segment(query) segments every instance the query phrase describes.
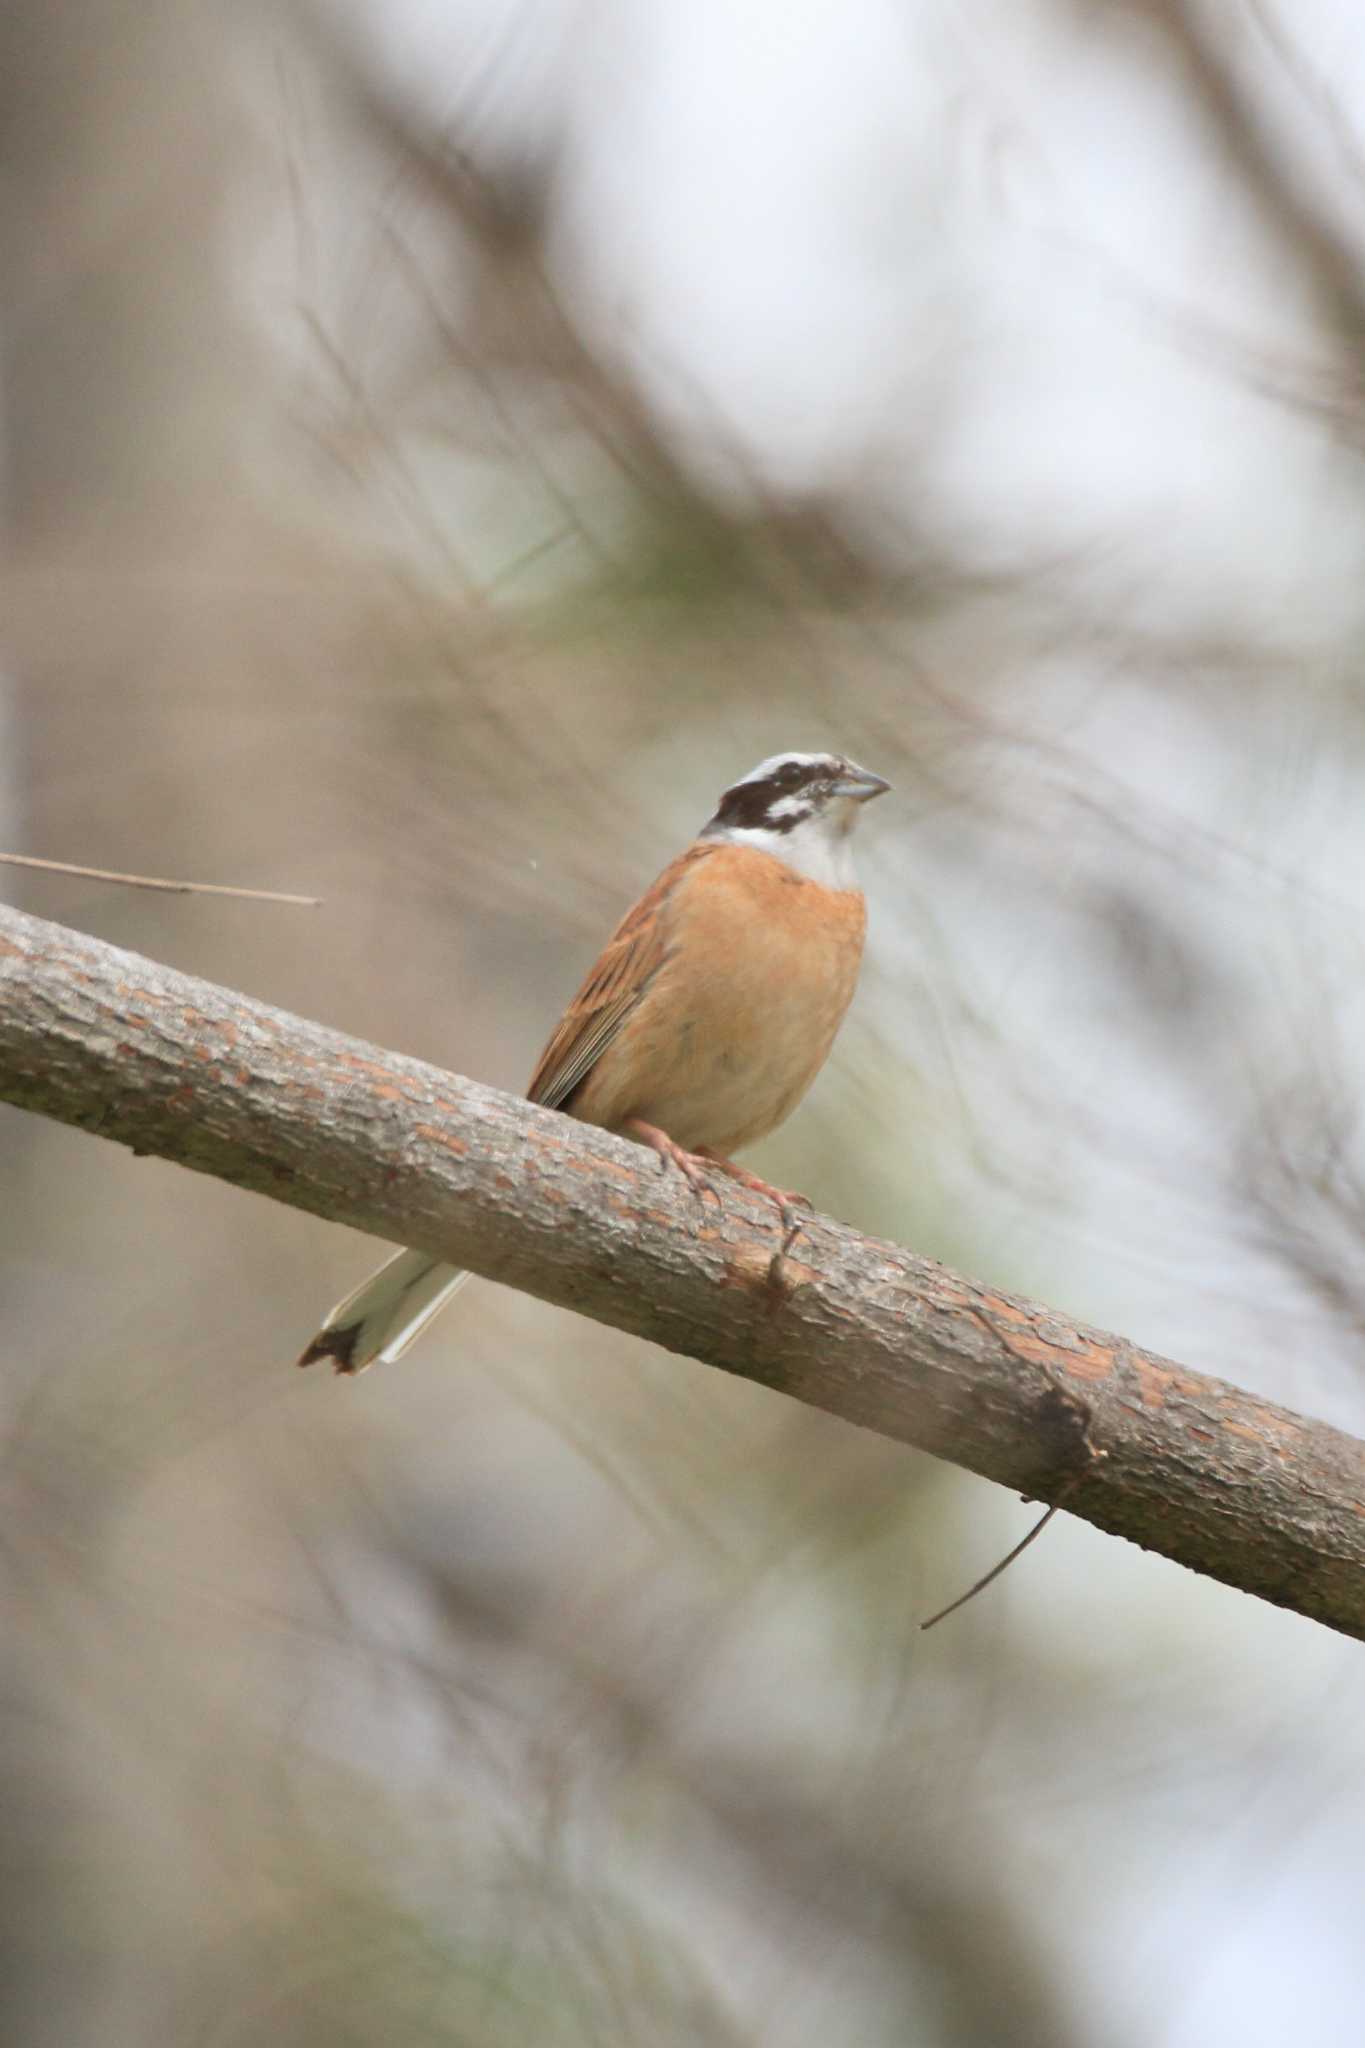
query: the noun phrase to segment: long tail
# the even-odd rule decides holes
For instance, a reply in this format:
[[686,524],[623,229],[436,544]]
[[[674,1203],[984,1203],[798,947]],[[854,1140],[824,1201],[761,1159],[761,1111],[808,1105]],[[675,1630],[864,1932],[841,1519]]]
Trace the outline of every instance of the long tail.
[[390,1364],[398,1359],[472,1275],[415,1250],[401,1250],[330,1311],[323,1326],[297,1361],[303,1367],[325,1356],[334,1360],[338,1373],[357,1374],[377,1360]]

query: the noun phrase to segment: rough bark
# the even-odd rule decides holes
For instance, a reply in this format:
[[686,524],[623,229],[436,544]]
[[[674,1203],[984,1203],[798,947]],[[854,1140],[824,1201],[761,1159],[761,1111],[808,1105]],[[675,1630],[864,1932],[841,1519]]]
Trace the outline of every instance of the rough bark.
[[1365,1638],[1365,1443],[1115,1337],[816,1216],[775,1275],[772,1207],[725,1183],[722,1210],[698,1198],[651,1153],[498,1091],[346,1036],[48,922],[0,906],[0,1098],[386,1239],[411,1243],[503,1282],[753,1380],[952,1461],[1237,1587]]

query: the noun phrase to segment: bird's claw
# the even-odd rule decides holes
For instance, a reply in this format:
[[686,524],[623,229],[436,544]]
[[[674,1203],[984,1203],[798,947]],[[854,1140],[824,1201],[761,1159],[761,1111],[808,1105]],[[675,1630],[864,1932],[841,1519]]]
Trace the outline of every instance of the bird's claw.
[[774,1271],[780,1266],[803,1228],[802,1218],[795,1212],[802,1209],[808,1214],[814,1213],[814,1205],[804,1194],[775,1186],[726,1158],[702,1146],[700,1153],[710,1164],[751,1191],[773,1202],[777,1207],[784,1235],[779,1251],[774,1256]]
[[680,1171],[695,1195],[704,1203],[708,1197],[715,1202],[718,1210],[723,1210],[724,1205],[719,1192],[711,1182],[705,1170],[708,1161],[703,1155],[690,1153],[660,1129],[637,1119],[632,1119],[626,1127],[627,1132],[655,1151],[659,1157],[661,1171],[667,1172],[671,1166]]

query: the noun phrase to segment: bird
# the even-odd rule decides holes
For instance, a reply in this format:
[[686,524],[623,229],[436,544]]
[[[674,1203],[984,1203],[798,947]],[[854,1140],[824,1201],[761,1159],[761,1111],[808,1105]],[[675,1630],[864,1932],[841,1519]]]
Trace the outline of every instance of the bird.
[[[839,754],[789,751],[769,756],[723,792],[713,815],[622,918],[546,1043],[525,1092],[530,1101],[626,1137],[658,1153],[663,1169],[677,1168],[700,1198],[721,1201],[710,1175],[718,1172],[776,1203],[785,1229],[784,1252],[799,1227],[792,1210],[809,1202],[750,1173],[730,1156],[773,1132],[794,1111],[824,1063],[853,995],[864,947],[866,911],[853,863],[851,835],[862,805],[888,791],[889,782]],[[405,1248],[336,1306],[298,1360],[301,1367],[326,1357],[345,1375],[399,1359],[470,1276],[424,1252]]]

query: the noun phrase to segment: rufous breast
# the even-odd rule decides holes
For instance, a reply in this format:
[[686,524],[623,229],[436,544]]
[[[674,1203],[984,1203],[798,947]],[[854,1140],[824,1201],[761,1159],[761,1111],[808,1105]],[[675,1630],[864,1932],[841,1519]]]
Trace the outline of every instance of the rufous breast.
[[676,880],[660,894],[657,962],[639,1001],[565,1106],[571,1114],[612,1129],[635,1117],[660,1127],[688,1151],[704,1145],[728,1155],[759,1140],[791,1114],[823,1064],[854,992],[863,949],[866,915],[862,892],[824,887],[764,851],[721,843],[695,846],[675,864]]

